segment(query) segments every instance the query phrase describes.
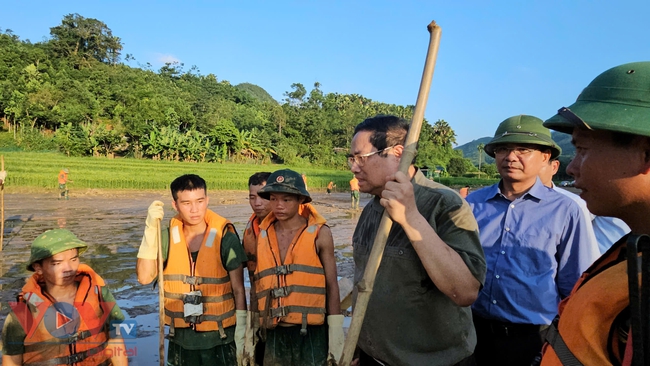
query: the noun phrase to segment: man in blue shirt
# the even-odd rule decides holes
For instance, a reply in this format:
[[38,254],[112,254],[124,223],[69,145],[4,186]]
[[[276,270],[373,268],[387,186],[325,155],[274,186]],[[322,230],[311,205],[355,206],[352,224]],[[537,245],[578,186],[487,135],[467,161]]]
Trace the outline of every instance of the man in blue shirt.
[[567,296],[580,275],[599,255],[597,247],[587,240],[587,221],[574,201],[543,185],[538,175],[543,166],[561,153],[559,146],[551,139],[550,131],[542,126],[542,121],[534,116],[518,115],[507,119],[500,124],[493,139],[483,149],[494,159],[501,178],[499,183],[471,193],[467,198],[479,225],[480,238],[485,254],[488,269],[484,286],[472,308],[478,338],[474,356],[478,365],[529,365],[541,351],[542,339],[540,334],[555,317],[559,301]]

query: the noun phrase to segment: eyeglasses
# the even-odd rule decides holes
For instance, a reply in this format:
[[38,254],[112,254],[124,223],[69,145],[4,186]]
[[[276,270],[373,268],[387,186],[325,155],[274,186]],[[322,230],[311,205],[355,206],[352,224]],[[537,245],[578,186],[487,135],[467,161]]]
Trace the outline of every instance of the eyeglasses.
[[498,146],[493,149],[494,154],[497,155],[510,155],[511,151],[512,153],[513,151],[516,156],[520,156],[529,154],[538,149],[523,147],[512,147]]
[[394,147],[395,146],[391,146],[381,150],[359,155],[348,155],[347,160],[348,164],[350,168],[356,163],[358,167],[363,167],[369,157],[380,153],[390,149]]

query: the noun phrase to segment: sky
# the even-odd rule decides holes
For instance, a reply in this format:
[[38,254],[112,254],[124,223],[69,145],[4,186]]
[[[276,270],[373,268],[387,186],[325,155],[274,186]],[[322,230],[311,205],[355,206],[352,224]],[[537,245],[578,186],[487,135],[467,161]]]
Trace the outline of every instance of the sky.
[[0,0],[0,27],[34,43],[49,39],[49,28],[59,25],[64,15],[74,13],[104,22],[123,43],[122,57],[130,53],[136,60],[127,64],[136,67],[150,63],[156,71],[166,62],[181,61],[187,70],[195,64],[203,75],[212,74],[234,85],[245,82],[259,85],[280,102],[293,83],[302,83],[309,92],[317,81],[324,93],[358,94],[379,102],[401,105],[415,105],[429,41],[428,24],[434,20],[443,30],[425,117],[431,124],[442,118],[456,131],[458,145],[493,134],[500,122],[513,115],[528,114],[544,119],[551,117],[559,108],[573,103],[582,89],[601,72],[624,63],[650,60],[650,39],[647,35],[650,1],[559,0],[447,1],[440,0],[312,1],[146,1],[99,0],[89,1],[33,1]]

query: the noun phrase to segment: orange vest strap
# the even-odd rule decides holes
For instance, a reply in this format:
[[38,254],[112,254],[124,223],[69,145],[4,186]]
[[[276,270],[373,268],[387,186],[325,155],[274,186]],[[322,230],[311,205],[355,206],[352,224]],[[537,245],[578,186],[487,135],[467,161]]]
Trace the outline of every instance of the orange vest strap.
[[[211,321],[221,323],[223,320],[235,315],[235,311],[234,309],[225,313],[221,315],[208,315],[204,314],[199,316],[191,316],[185,317],[183,312],[176,312],[165,309],[165,315],[166,315],[172,318],[179,318],[184,319],[185,322],[190,323],[199,324],[204,321]],[[222,329],[221,325],[219,328]]]
[[299,264],[290,264],[278,266],[264,270],[259,272],[254,276],[254,280],[258,280],[263,277],[273,275],[286,275],[291,273],[295,271],[308,273],[315,274],[320,274],[324,275],[324,269],[319,267],[303,265]]
[[[650,285],[648,285],[650,273],[650,236],[645,235],[629,235],[627,242],[627,254],[629,297],[631,320],[630,324],[631,328],[633,345],[632,365],[646,365],[649,358],[650,360],[650,326],[648,325],[650,318]],[[642,253],[642,260],[639,266],[638,252]],[[640,282],[638,273],[641,273],[642,278]]]
[[[90,357],[103,352],[107,345],[107,341],[98,346],[79,353],[72,354],[68,356],[60,357],[44,361],[28,363],[23,364],[26,366],[42,366],[69,365],[73,365],[81,362]],[[102,362],[99,366],[111,365],[110,359],[105,360],[107,361]]]
[[52,338],[41,342],[30,344],[24,346],[24,353],[37,352],[48,348],[53,346],[73,344],[80,340],[88,338],[94,335],[92,330],[86,330],[77,333],[69,337],[65,338]]
[[575,356],[568,347],[562,337],[557,327],[558,317],[556,317],[547,330],[546,334],[545,339],[551,346],[556,354],[562,365],[567,366],[584,366]]
[[270,317],[284,317],[291,313],[314,314],[325,314],[326,312],[324,308],[315,307],[295,306],[283,306],[285,307],[270,308]]
[[298,285],[290,285],[290,286],[268,289],[258,292],[258,296],[262,297],[266,296],[270,291],[273,298],[285,297],[294,292],[304,293],[311,294],[326,295],[326,289],[319,287],[304,286]]
[[[220,302],[234,298],[233,293],[229,293],[221,296],[203,296],[197,297],[200,303],[207,303],[212,302],[216,303]],[[187,294],[172,293],[165,291],[164,293],[164,297],[167,298],[181,300],[185,300]]]
[[195,285],[195,286],[203,284],[222,284],[230,282],[230,277],[228,276],[217,278],[197,276],[190,276],[182,274],[168,274],[163,277],[165,281],[180,281],[186,284]]

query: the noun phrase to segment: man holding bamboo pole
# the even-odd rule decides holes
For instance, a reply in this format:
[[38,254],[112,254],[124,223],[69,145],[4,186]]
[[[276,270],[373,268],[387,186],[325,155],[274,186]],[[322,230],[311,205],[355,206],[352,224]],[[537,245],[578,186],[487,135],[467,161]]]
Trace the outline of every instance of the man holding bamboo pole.
[[[165,324],[169,325],[169,344],[167,365],[236,365],[243,354],[245,326],[247,321],[246,302],[242,265],[246,260],[246,256],[232,223],[207,208],[209,202],[205,180],[196,175],[188,174],[177,178],[171,183],[172,205],[178,214],[171,219],[168,230],[163,230],[162,246],[164,288]],[[164,216],[163,203],[155,200],[149,208],[144,234],[138,255],[136,267],[139,283],[150,284],[158,275],[158,247],[156,242],[158,223]]]
[[411,165],[406,176],[398,171],[409,126],[408,122],[395,116],[376,116],[365,120],[355,128],[348,163],[359,183],[360,191],[375,196],[364,208],[353,236],[355,267],[355,283],[359,283],[369,262],[369,257],[383,212],[387,210],[393,223],[382,260],[377,273],[376,284],[370,298],[358,342],[360,365],[470,365],[476,339],[469,307],[477,297],[485,277],[486,267],[475,220],[469,207],[455,191],[425,178],[421,172]]

